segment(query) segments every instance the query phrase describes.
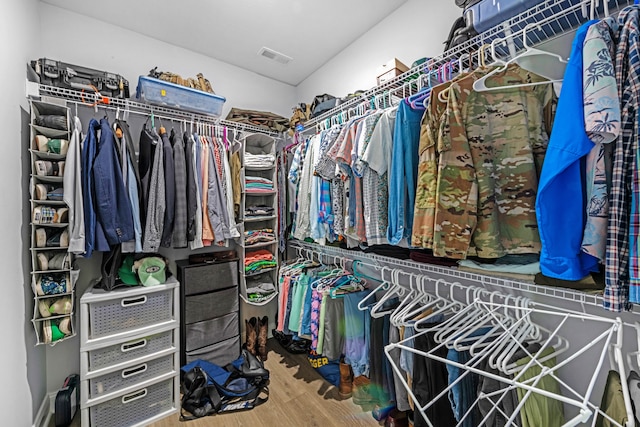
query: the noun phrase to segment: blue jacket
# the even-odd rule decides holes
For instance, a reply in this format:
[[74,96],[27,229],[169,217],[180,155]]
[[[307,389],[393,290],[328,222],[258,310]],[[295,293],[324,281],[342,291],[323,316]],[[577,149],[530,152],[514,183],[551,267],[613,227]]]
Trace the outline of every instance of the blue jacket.
[[[93,175],[93,186],[95,198],[95,205],[97,220],[102,226],[109,245],[115,245],[135,239],[132,209],[128,196],[128,192],[125,186],[115,144],[115,138],[107,119],[100,119],[100,136],[92,171]],[[91,130],[96,129],[90,123]]]
[[595,145],[587,136],[585,128],[583,94],[583,45],[589,27],[599,21],[589,21],[579,28],[574,39],[570,59],[566,69],[553,127],[544,162],[540,179],[536,204],[536,211],[542,248],[540,259],[541,272],[546,276],[567,280],[579,280],[598,268],[598,259],[583,252],[581,247],[586,219],[586,202],[583,178],[584,158]]
[[101,224],[97,222],[97,216],[95,208],[95,204],[96,196],[94,192],[94,188],[93,167],[95,160],[97,148],[97,132],[100,128],[100,124],[96,119],[91,119],[88,128],[87,134],[83,143],[81,163],[81,172],[82,188],[84,199],[83,207],[85,220],[85,252],[84,257],[88,258],[92,256],[93,251],[109,251],[110,249]]

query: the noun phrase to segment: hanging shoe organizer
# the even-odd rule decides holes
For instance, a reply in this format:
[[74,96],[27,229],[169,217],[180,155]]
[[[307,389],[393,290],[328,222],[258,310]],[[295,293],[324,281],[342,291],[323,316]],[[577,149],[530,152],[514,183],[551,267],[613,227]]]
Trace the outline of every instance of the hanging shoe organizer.
[[75,285],[79,272],[73,269],[74,256],[68,250],[70,237],[69,228],[69,209],[64,200],[64,185],[65,161],[71,135],[71,126],[68,107],[32,100],[31,104],[30,133],[30,221],[31,285],[34,296],[34,304],[32,321],[37,337],[37,344],[56,344],[76,335],[75,326]]

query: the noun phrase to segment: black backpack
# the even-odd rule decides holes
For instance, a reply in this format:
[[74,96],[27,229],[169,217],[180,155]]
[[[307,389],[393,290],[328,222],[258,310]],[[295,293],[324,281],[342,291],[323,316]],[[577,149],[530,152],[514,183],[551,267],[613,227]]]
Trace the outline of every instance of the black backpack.
[[[182,379],[181,420],[190,420],[219,413],[249,410],[266,402],[268,398],[269,371],[265,369],[263,362],[244,349],[240,357],[224,367],[202,360],[196,360],[182,368]],[[189,412],[192,416],[184,415],[184,411]]]
[[456,5],[461,8],[466,9],[469,7],[474,5],[482,1],[483,0],[455,0]]
[[445,52],[454,47],[469,40],[479,34],[474,30],[472,26],[468,26],[464,17],[459,17],[453,24],[448,35],[448,39],[444,42],[445,46]]

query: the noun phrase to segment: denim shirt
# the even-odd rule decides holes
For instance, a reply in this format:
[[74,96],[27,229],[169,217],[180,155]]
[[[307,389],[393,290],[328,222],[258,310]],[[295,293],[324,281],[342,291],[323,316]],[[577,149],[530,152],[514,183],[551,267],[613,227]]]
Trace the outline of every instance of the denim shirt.
[[404,100],[399,106],[396,118],[393,140],[392,157],[389,178],[389,198],[388,213],[389,223],[387,231],[387,237],[390,243],[396,245],[404,238],[410,237],[413,223],[414,207],[418,165],[418,153],[420,134],[420,128],[423,111],[412,110]]

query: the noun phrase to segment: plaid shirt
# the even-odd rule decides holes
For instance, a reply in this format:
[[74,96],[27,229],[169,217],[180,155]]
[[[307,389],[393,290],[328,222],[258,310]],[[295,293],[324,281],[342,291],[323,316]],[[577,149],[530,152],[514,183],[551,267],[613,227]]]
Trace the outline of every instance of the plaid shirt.
[[[606,262],[606,286],[604,296],[604,308],[616,312],[630,309],[629,294],[630,239],[629,235],[631,219],[638,224],[637,211],[634,219],[630,218],[632,194],[631,189],[635,163],[635,154],[638,149],[638,128],[637,121],[638,95],[640,91],[640,62],[638,33],[639,7],[630,7],[623,10],[619,16],[620,27],[615,62],[616,79],[618,84],[618,95],[621,102],[621,134],[614,143],[612,183],[610,198],[610,210],[608,228]],[[637,259],[632,263],[637,265]]]

